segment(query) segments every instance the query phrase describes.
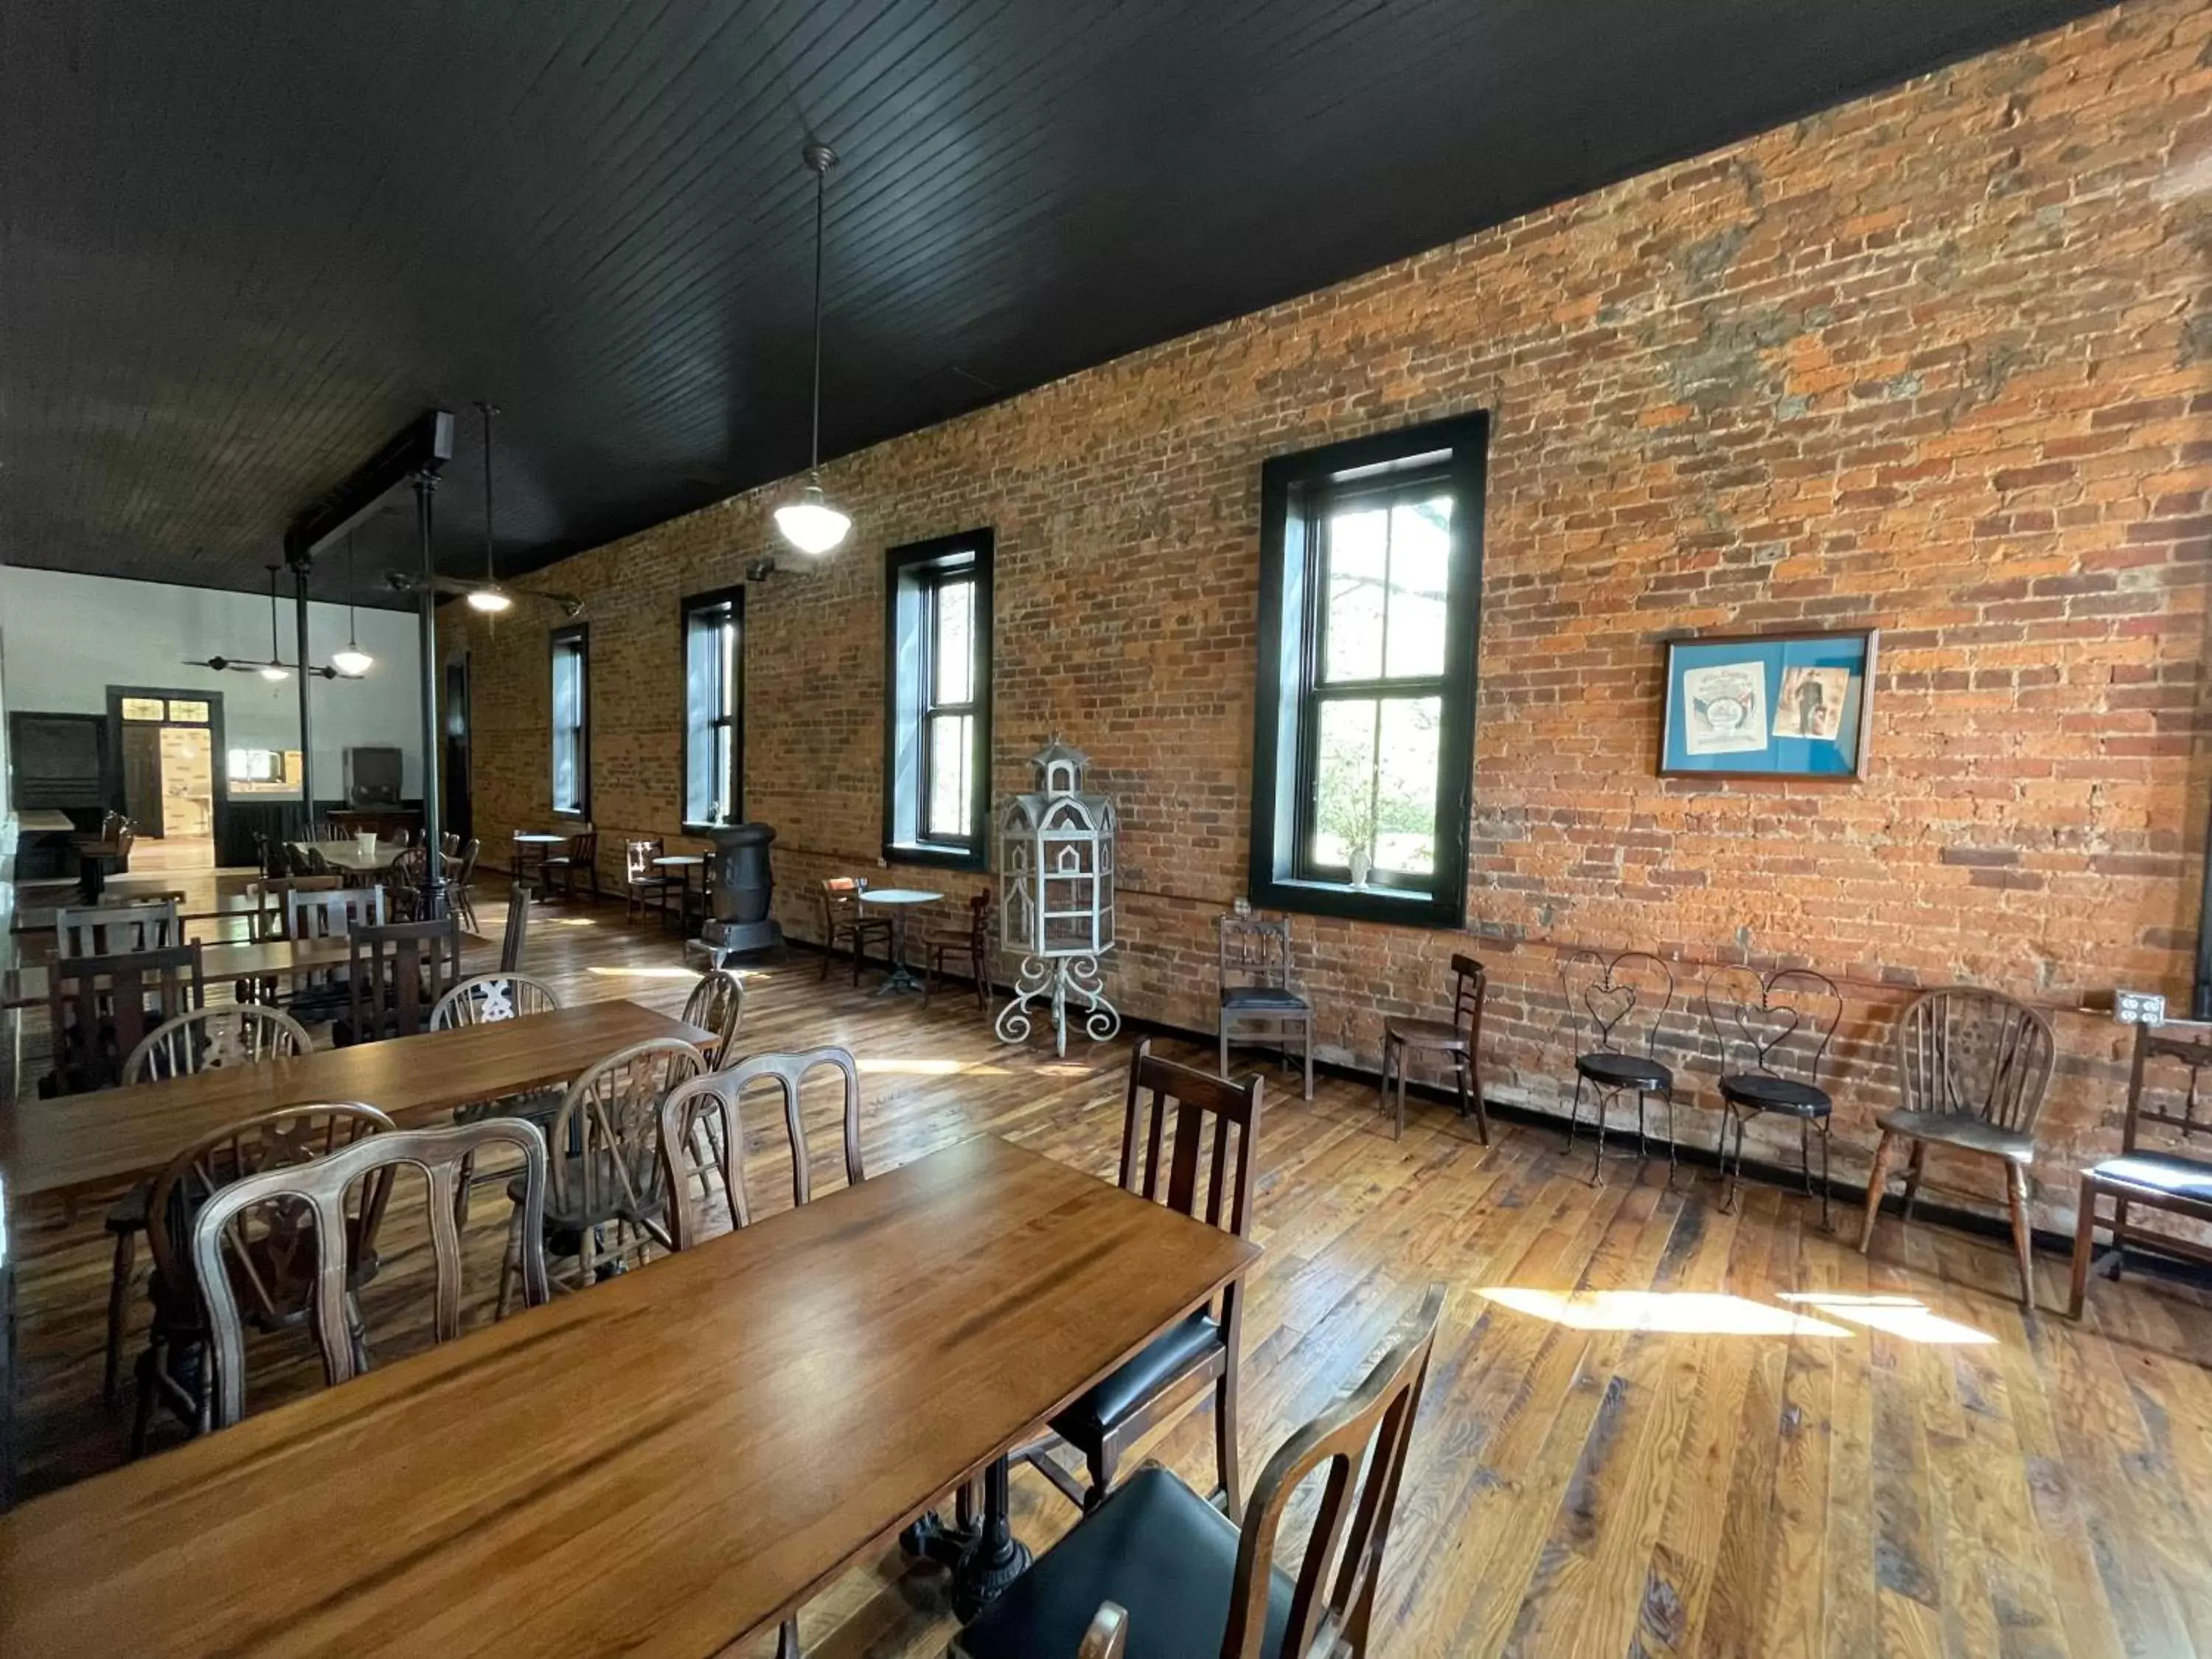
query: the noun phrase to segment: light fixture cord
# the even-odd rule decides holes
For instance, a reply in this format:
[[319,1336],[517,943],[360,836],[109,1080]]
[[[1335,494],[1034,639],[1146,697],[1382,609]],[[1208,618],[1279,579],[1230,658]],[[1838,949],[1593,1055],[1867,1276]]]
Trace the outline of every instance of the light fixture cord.
[[347,536],[347,568],[349,599],[349,650],[357,652],[357,631],[355,598],[356,591],[355,534],[349,530]]
[[814,256],[812,406],[810,461],[810,476],[818,473],[823,313],[823,222],[828,162],[817,165],[817,217]]
[[271,666],[281,663],[281,653],[278,643],[278,600],[277,587],[279,567],[273,565],[269,568],[270,580],[271,623]]

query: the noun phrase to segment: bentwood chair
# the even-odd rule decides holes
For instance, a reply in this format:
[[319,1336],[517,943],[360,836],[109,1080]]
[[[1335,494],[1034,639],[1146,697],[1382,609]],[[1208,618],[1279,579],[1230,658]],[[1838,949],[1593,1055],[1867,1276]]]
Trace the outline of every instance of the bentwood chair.
[[[121,1082],[127,1085],[306,1054],[313,1048],[307,1031],[289,1015],[256,1004],[192,1011],[163,1023],[138,1043],[124,1063]],[[117,1396],[131,1279],[134,1270],[137,1237],[146,1229],[153,1180],[138,1181],[106,1213],[104,1227],[114,1239],[101,1397],[112,1403]]]
[[1228,1077],[1231,1043],[1247,1036],[1270,1038],[1277,1044],[1281,1062],[1287,1068],[1289,1034],[1294,1026],[1301,1034],[1304,1061],[1304,1097],[1310,1101],[1313,1092],[1313,1006],[1296,988],[1291,968],[1289,918],[1271,921],[1226,914],[1218,919],[1218,1072]]
[[1876,1116],[1881,1133],[1870,1172],[1859,1249],[1869,1251],[1896,1144],[1901,1139],[1911,1146],[1902,1215],[1909,1224],[1930,1145],[1997,1163],[2002,1166],[2024,1307],[2034,1305],[2027,1175],[2035,1156],[2034,1124],[2045,1100],[2055,1061],[2051,1028],[2041,1014],[2000,992],[1959,986],[1924,993],[1906,1007],[1897,1029],[1899,1107]]
[[[2212,1103],[2201,1098],[2203,1074],[2212,1068],[2212,1025],[2136,1026],[2120,1157],[2100,1161],[2081,1176],[2069,1314],[2080,1319],[2085,1304],[2100,1198],[2112,1200],[2111,1274],[2118,1277],[2123,1250],[2131,1243],[2200,1262],[2212,1262],[2212,1247],[2168,1229],[2154,1230],[2130,1224],[2131,1205],[2202,1222],[2212,1221],[2212,1158],[2193,1151],[2198,1135],[2212,1135]],[[2177,1063],[2185,1072],[2185,1082],[2178,1085],[2148,1083],[2148,1063],[2154,1060]],[[2142,1132],[2144,1125],[2156,1125],[2165,1146],[2145,1145]]]
[[53,1071],[43,1091],[57,1094],[80,1093],[113,1086],[121,1080],[125,1062],[154,1030],[166,1021],[204,1006],[201,945],[195,943],[130,953],[57,959],[49,968],[49,1017]]
[[[1729,1181],[1723,1209],[1732,1210],[1740,1188],[1746,1127],[1749,1119],[1768,1112],[1796,1119],[1799,1127],[1801,1172],[1810,1196],[1810,1134],[1817,1130],[1823,1152],[1820,1196],[1823,1229],[1829,1227],[1830,1130],[1834,1103],[1820,1077],[1844,1006],[1835,981],[1811,969],[1785,969],[1762,975],[1747,968],[1723,967],[1707,975],[1701,1000],[1717,1048],[1723,1113],[1715,1152],[1721,1172]],[[1735,1161],[1730,1171],[1728,1132],[1735,1129]]]
[[[1239,1526],[1160,1465],[1147,1465],[1030,1566],[955,1639],[955,1659],[1030,1659],[1082,1655],[1109,1659],[1365,1659],[1378,1582],[1444,1297],[1441,1285],[1429,1287],[1417,1311],[1355,1390],[1293,1434],[1267,1462]],[[1326,1469],[1295,1577],[1274,1563],[1282,1531],[1301,1487]]]
[[924,1006],[929,1003],[936,978],[945,974],[948,963],[964,960],[980,1011],[989,1012],[990,981],[988,968],[990,956],[989,927],[992,897],[988,888],[975,894],[969,900],[965,923],[957,927],[940,925],[925,929],[921,936],[924,965],[923,994]]
[[343,1280],[349,1261],[349,1193],[366,1188],[381,1209],[398,1170],[410,1167],[423,1175],[434,1274],[433,1340],[442,1344],[460,1335],[463,1280],[459,1199],[467,1168],[488,1148],[502,1146],[521,1154],[518,1212],[524,1222],[519,1271],[526,1305],[540,1305],[549,1297],[544,1260],[535,1247],[546,1183],[547,1156],[543,1135],[533,1125],[515,1119],[493,1118],[477,1123],[374,1134],[309,1163],[273,1168],[223,1187],[206,1200],[191,1228],[192,1263],[207,1304],[215,1376],[210,1426],[222,1428],[239,1421],[244,1411],[244,1322],[228,1262],[259,1237],[297,1236],[298,1218],[307,1213],[311,1272],[307,1307],[330,1386],[343,1383],[368,1365],[355,1297],[330,1298],[322,1287]]
[[[270,1170],[331,1155],[363,1137],[393,1128],[388,1115],[358,1102],[287,1106],[234,1122],[176,1155],[155,1179],[149,1201],[149,1240],[155,1265],[149,1287],[153,1315],[147,1347],[137,1362],[137,1395],[131,1440],[132,1455],[143,1454],[155,1405],[167,1402],[195,1434],[212,1425],[212,1398],[208,1385],[209,1322],[193,1248],[195,1230],[208,1200],[219,1190]],[[246,1317],[261,1329],[289,1328],[305,1318],[316,1269],[314,1244],[302,1240],[300,1213],[280,1211],[234,1244],[222,1275],[246,1304]],[[379,1263],[374,1245],[386,1194],[381,1183],[362,1187],[342,1230],[349,1250],[343,1283],[349,1295],[375,1274]]]
[[704,1050],[708,1068],[715,1070],[728,1063],[742,1023],[744,997],[744,985],[737,974],[727,969],[714,969],[702,973],[688,996],[681,1017],[684,1023],[714,1032],[714,1039]]
[[[700,1050],[678,1038],[655,1038],[625,1048],[592,1066],[568,1086],[548,1139],[553,1152],[539,1231],[546,1255],[576,1260],[578,1288],[587,1286],[634,1254],[641,1261],[646,1247],[667,1237],[662,1220],[668,1204],[659,1142],[660,1109],[670,1091],[705,1070]],[[501,1281],[500,1308],[504,1313],[515,1256],[511,1251]],[[523,1191],[511,1183],[508,1195],[516,1201],[515,1225],[521,1229]]]
[[478,931],[477,916],[473,906],[473,881],[482,850],[482,840],[472,836],[461,842],[449,867],[451,878],[447,890],[449,903],[465,930],[473,933]]
[[[832,1069],[842,1079],[843,1161],[848,1186],[857,1186],[865,1179],[859,1128],[860,1089],[858,1067],[850,1052],[832,1046],[800,1053],[761,1053],[746,1057],[725,1069],[703,1073],[670,1090],[659,1109],[659,1140],[665,1188],[671,1195],[672,1241],[678,1250],[693,1248],[708,1237],[706,1209],[717,1184],[724,1195],[731,1230],[750,1225],[753,1216],[743,1170],[746,1146],[741,1115],[743,1096],[755,1083],[771,1082],[778,1090],[791,1160],[793,1206],[808,1203],[811,1191],[810,1158],[800,1108],[800,1091],[805,1078],[816,1069]],[[684,1194],[696,1183],[702,1196],[696,1207]]]
[[423,921],[422,891],[427,878],[427,853],[422,845],[408,847],[393,859],[386,870],[385,884],[388,889],[386,921],[398,922]]
[[428,1029],[429,1016],[447,991],[459,978],[460,951],[458,920],[450,915],[440,920],[356,927],[350,935],[346,1036],[353,1043],[418,1034]]
[[819,978],[826,981],[831,961],[841,941],[849,944],[853,953],[853,983],[858,986],[868,940],[878,940],[887,962],[891,955],[893,931],[890,919],[868,914],[859,899],[866,888],[864,878],[835,878],[822,880],[819,891],[823,918],[823,956]]
[[1486,996],[1486,969],[1480,961],[1456,952],[1449,958],[1454,983],[1449,1021],[1395,1018],[1385,1018],[1380,1096],[1382,1109],[1389,1110],[1394,1066],[1397,1083],[1394,1139],[1402,1137],[1406,1118],[1406,1076],[1407,1058],[1413,1053],[1433,1053],[1449,1056],[1454,1066],[1462,1117],[1474,1115],[1481,1144],[1489,1145],[1490,1136],[1480,1083],[1480,1039],[1482,1007]]
[[[1237,1407],[1243,1285],[1239,1279],[1220,1291],[1218,1300],[1188,1316],[1049,1421],[1052,1436],[1018,1452],[1073,1503],[1094,1510],[1106,1499],[1127,1448],[1212,1384],[1218,1496],[1231,1512],[1238,1506]],[[1245,1238],[1249,1236],[1261,1113],[1261,1079],[1254,1074],[1235,1083],[1152,1055],[1149,1038],[1137,1045],[1128,1076],[1119,1182],[1124,1189]],[[1056,1443],[1066,1443],[1085,1458],[1090,1480],[1085,1488],[1053,1455]],[[1202,1147],[1210,1143],[1212,1152],[1201,1168]],[[1161,1169],[1163,1146],[1169,1149],[1168,1167]]]
[[1630,951],[1608,957],[1584,949],[1562,957],[1559,969],[1563,1000],[1575,1047],[1576,1091],[1571,1106],[1569,1147],[1573,1146],[1579,1123],[1579,1109],[1587,1087],[1595,1102],[1595,1150],[1592,1184],[1601,1182],[1608,1109],[1618,1097],[1633,1091],[1636,1099],[1638,1157],[1646,1156],[1646,1105],[1653,1095],[1663,1099],[1667,1109],[1670,1181],[1677,1162],[1673,1069],[1656,1057],[1662,1025],[1674,1006],[1675,988],[1672,970],[1662,959],[1649,952]]

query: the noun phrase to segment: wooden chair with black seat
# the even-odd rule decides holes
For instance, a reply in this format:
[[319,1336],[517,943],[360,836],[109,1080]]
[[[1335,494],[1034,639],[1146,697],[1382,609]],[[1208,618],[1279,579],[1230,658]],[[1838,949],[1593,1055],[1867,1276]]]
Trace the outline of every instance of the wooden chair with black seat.
[[518,1212],[526,1222],[517,1268],[526,1306],[542,1305],[549,1296],[544,1260],[532,1247],[544,1202],[548,1161],[544,1137],[534,1125],[513,1118],[491,1118],[477,1123],[375,1133],[310,1162],[272,1168],[225,1186],[207,1199],[191,1228],[191,1262],[205,1297],[214,1374],[209,1408],[210,1426],[222,1429],[244,1415],[244,1330],[235,1275],[223,1272],[226,1261],[252,1248],[257,1224],[270,1237],[298,1237],[297,1216],[311,1216],[305,1251],[310,1291],[303,1310],[322,1356],[326,1385],[337,1386],[368,1368],[368,1347],[356,1296],[334,1304],[319,1293],[360,1258],[359,1247],[337,1243],[349,1237],[349,1202],[374,1203],[380,1215],[399,1170],[410,1169],[421,1174],[433,1267],[433,1341],[441,1344],[460,1336],[464,1283],[458,1200],[467,1170],[485,1152],[497,1147],[520,1155]]
[[1255,916],[1224,915],[1218,919],[1218,1066],[1221,1076],[1229,1076],[1231,1043],[1253,1037],[1274,1042],[1282,1065],[1289,1066],[1288,1041],[1293,1028],[1301,1035],[1304,1065],[1303,1097],[1312,1099],[1314,1011],[1310,1000],[1297,989],[1291,959],[1291,927],[1287,916],[1269,921]]
[[587,825],[569,835],[559,850],[540,860],[541,879],[550,885],[557,876],[564,899],[574,899],[579,877],[587,884],[592,899],[596,902],[603,896],[597,862],[598,831]]
[[923,1000],[927,1007],[937,978],[945,974],[949,962],[965,962],[980,1011],[989,1012],[989,928],[992,896],[988,888],[970,896],[964,924],[957,926],[936,925],[926,927],[921,936],[924,961]]
[[[360,927],[381,926],[389,920],[387,890],[380,885],[348,887],[339,877],[295,878],[285,884],[285,920],[283,937],[295,943],[347,939]],[[296,975],[289,992],[280,998],[296,1018],[307,1024],[331,1024],[348,1015],[349,995],[345,976],[333,966]]]
[[[252,1003],[222,1008],[204,1008],[167,1020],[142,1040],[125,1060],[121,1079],[125,1086],[308,1054],[313,1047],[307,1030],[287,1014]],[[106,1213],[105,1228],[114,1239],[102,1395],[110,1403],[116,1398],[137,1239],[145,1231],[154,1182],[150,1177],[137,1182]]]
[[[1091,1510],[1105,1500],[1128,1448],[1211,1385],[1218,1493],[1231,1513],[1239,1505],[1237,1408],[1243,1285],[1234,1279],[1212,1301],[1196,1310],[1049,1421],[1050,1436],[1018,1452],[1073,1501]],[[1262,1080],[1255,1074],[1236,1083],[1152,1055],[1148,1038],[1137,1045],[1127,1079],[1119,1183],[1126,1190],[1243,1237],[1249,1237],[1261,1115]],[[1063,1443],[1084,1455],[1090,1478],[1086,1488],[1053,1455]]]
[[[153,1311],[147,1346],[137,1362],[137,1395],[131,1437],[132,1455],[144,1453],[155,1405],[167,1404],[194,1434],[216,1425],[209,1382],[207,1298],[195,1263],[193,1238],[209,1200],[222,1189],[268,1170],[331,1155],[368,1136],[392,1128],[392,1120],[380,1109],[357,1102],[285,1106],[227,1126],[173,1157],[152,1183],[147,1214],[154,1267],[148,1288]],[[296,1212],[286,1226],[279,1216],[234,1243],[224,1277],[233,1297],[244,1300],[244,1317],[260,1329],[291,1328],[306,1319],[315,1273],[315,1245],[303,1237]],[[343,1229],[349,1253],[344,1280],[349,1298],[379,1271],[376,1242],[386,1194],[380,1186],[357,1190]]]
[[1406,1119],[1407,1062],[1411,1054],[1423,1052],[1447,1056],[1454,1066],[1461,1117],[1474,1115],[1481,1144],[1489,1145],[1490,1136],[1481,1088],[1480,1044],[1482,1009],[1486,995],[1486,969],[1478,960],[1455,952],[1449,961],[1454,981],[1449,1021],[1389,1017],[1384,1023],[1380,1098],[1383,1109],[1389,1110],[1394,1066],[1396,1082],[1394,1139],[1402,1137]]
[[1881,1134],[1870,1170],[1859,1249],[1869,1250],[1897,1141],[1911,1143],[1902,1218],[1909,1224],[1929,1146],[1937,1146],[2002,1165],[2024,1308],[2034,1305],[2027,1175],[2035,1156],[2034,1125],[2047,1092],[2055,1060],[2051,1026],[2041,1014],[2002,993],[1972,987],[1952,987],[1923,993],[1899,1016],[1896,1035],[1899,1107],[1876,1115]]
[[823,917],[823,955],[819,978],[825,981],[841,940],[850,945],[853,954],[853,983],[859,985],[867,941],[878,940],[887,962],[890,957],[893,930],[890,919],[868,914],[859,900],[866,887],[866,878],[831,878],[820,882],[819,895]]
[[110,901],[96,906],[61,906],[54,910],[54,946],[57,957],[122,955],[182,945],[186,939],[179,912],[185,897],[182,892],[167,892]]
[[421,1034],[429,1029],[429,1017],[447,992],[460,979],[460,938],[458,920],[450,915],[438,921],[356,926],[350,933],[344,1026],[333,1034],[347,1044]]
[[125,1063],[149,1034],[165,1022],[204,1006],[201,945],[191,944],[121,954],[58,958],[49,968],[49,1029],[53,1070],[40,1085],[42,1096],[68,1095],[113,1087],[122,1080]]
[[658,909],[665,921],[668,896],[677,884],[667,871],[653,862],[665,854],[665,841],[655,837],[629,837],[623,842],[625,921],[635,921],[648,907]]
[[[2193,1023],[2136,1026],[2119,1157],[2101,1160],[2083,1174],[2081,1183],[2069,1307],[2069,1316],[2079,1320],[2085,1308],[2100,1200],[2110,1199],[2113,1206],[2107,1273],[2118,1278],[2124,1250],[2131,1245],[2202,1263],[2212,1263],[2212,1247],[2170,1229],[2150,1229],[2129,1221],[2131,1206],[2201,1222],[2212,1222],[2212,1144],[2199,1143],[2197,1136],[2212,1137],[2212,1101],[2204,1098],[2203,1079],[2212,1069],[2212,1024]],[[2185,1081],[2172,1081],[2163,1066],[2160,1081],[2148,1076],[2152,1060],[2171,1062],[2185,1072]],[[2149,1124],[2166,1144],[2148,1145],[2142,1131]]]
[[[1267,1462],[1238,1526],[1163,1467],[1148,1464],[1026,1569],[953,1642],[953,1659],[1363,1659],[1369,1651],[1377,1585],[1443,1305],[1443,1286],[1434,1285],[1356,1390],[1294,1433]],[[1275,1564],[1280,1533],[1302,1485],[1326,1470],[1295,1578]]]

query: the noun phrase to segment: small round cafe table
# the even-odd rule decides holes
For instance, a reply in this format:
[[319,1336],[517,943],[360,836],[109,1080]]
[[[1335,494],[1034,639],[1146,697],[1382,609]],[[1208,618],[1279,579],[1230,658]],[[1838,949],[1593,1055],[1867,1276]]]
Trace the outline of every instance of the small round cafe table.
[[909,971],[906,964],[906,933],[908,914],[915,908],[938,902],[944,896],[940,892],[919,890],[872,889],[861,890],[858,896],[861,904],[887,908],[893,929],[890,971],[875,994],[881,995],[900,993],[921,993],[922,981]]
[[678,883],[678,926],[680,933],[687,927],[690,913],[691,873],[694,869],[701,871],[702,906],[703,910],[706,856],[699,854],[672,854],[655,857],[650,862],[656,867],[673,873]]
[[[545,897],[544,861],[553,854],[554,848],[566,844],[571,837],[564,834],[517,831],[512,836],[515,849],[514,878],[521,882],[534,875],[533,897],[542,900]],[[534,866],[526,872],[524,866],[526,856],[534,859]]]

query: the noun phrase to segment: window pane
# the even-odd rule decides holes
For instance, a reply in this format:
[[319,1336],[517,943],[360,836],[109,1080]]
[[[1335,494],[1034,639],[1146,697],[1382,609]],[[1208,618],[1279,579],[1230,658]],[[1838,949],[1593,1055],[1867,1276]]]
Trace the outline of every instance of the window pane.
[[1381,708],[1376,801],[1376,837],[1372,856],[1375,867],[1408,876],[1433,873],[1439,750],[1440,697],[1387,699]]
[[1450,495],[1440,494],[1422,501],[1397,502],[1391,510],[1389,608],[1385,673],[1391,678],[1441,676],[1444,667],[1444,637],[1450,549]]
[[972,696],[973,665],[972,619],[975,587],[970,580],[941,582],[934,591],[935,630],[932,644],[932,662],[934,683],[934,702],[964,703]]
[[165,712],[163,700],[125,696],[120,700],[120,717],[127,720],[162,721]]
[[928,722],[929,762],[929,795],[924,833],[933,836],[965,837],[969,835],[970,769],[974,723],[972,715],[933,715]]
[[713,712],[716,718],[728,718],[737,708],[738,651],[738,635],[733,616],[726,612],[715,635],[719,642],[720,676],[718,690],[719,702]]
[[1382,507],[1334,513],[1328,520],[1328,610],[1324,623],[1325,680],[1372,679],[1382,672],[1384,595],[1389,556],[1389,513]]
[[712,728],[714,753],[711,808],[716,819],[728,822],[735,812],[734,768],[733,755],[734,727],[726,721]]
[[1311,859],[1317,865],[1336,867],[1347,866],[1352,852],[1370,846],[1375,766],[1376,702],[1370,699],[1326,701],[1318,705],[1319,715],[1315,811]]
[[204,701],[171,700],[167,705],[167,718],[171,722],[204,724],[210,722],[210,705]]

